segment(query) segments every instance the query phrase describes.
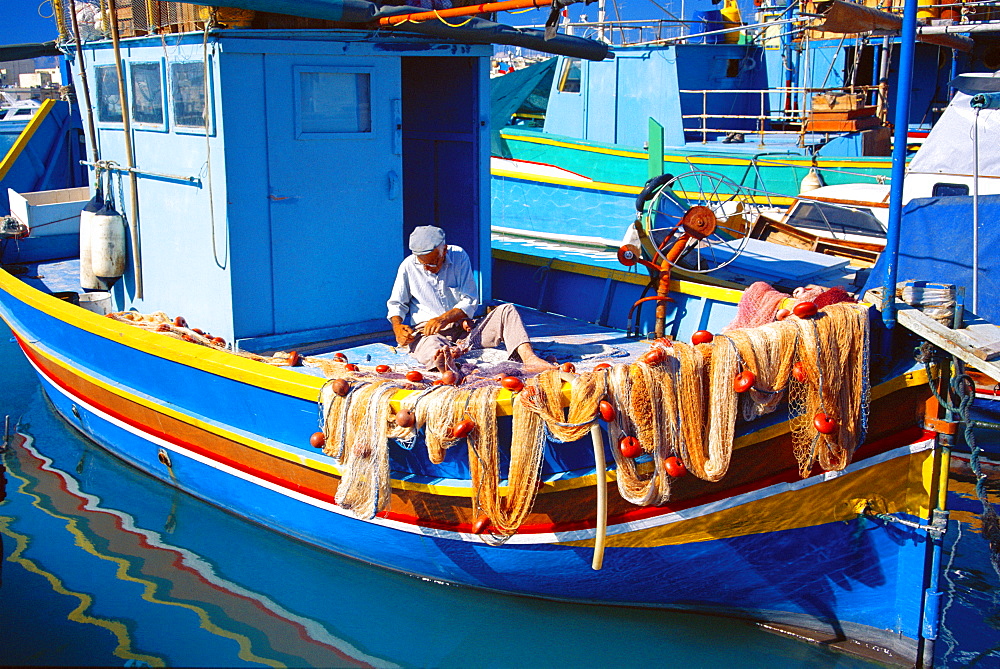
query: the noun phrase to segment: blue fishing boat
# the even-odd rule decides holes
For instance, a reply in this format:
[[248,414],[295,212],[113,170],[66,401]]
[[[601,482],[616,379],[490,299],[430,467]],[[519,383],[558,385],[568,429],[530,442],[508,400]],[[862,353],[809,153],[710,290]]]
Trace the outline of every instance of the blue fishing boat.
[[[651,177],[694,170],[715,173],[726,179],[725,198],[741,186],[760,205],[787,207],[800,192],[824,185],[883,184],[890,174],[891,119],[899,58],[899,15],[859,3],[826,2],[807,7],[781,1],[758,3],[756,22],[741,26],[738,12],[728,20],[618,22],[574,23],[571,28],[614,40],[614,61],[590,62],[565,56],[496,78],[498,93],[495,107],[492,182],[495,226],[546,234],[557,220],[585,229],[595,218],[627,220],[633,199]],[[963,71],[992,71],[998,64],[991,32],[1000,28],[985,12],[948,25],[922,26],[914,46],[915,76],[909,90],[913,100],[906,123],[925,134],[947,105],[952,92],[948,82]],[[534,86],[531,69],[553,69],[543,121],[517,117],[517,100],[500,81],[523,75],[525,96]],[[882,36],[869,33],[874,27],[884,31]]]
[[[527,596],[615,605],[680,609],[743,617],[852,651],[875,645],[901,664],[925,662],[933,656],[948,452],[937,433],[949,430],[930,398],[937,379],[911,360],[907,336],[881,328],[870,307],[837,288],[807,287],[793,296],[760,283],[745,290],[671,278],[671,264],[726,224],[704,207],[688,207],[671,233],[655,240],[656,263],[635,252],[563,254],[528,243],[490,243],[488,77],[491,41],[526,43],[587,59],[604,59],[607,45],[565,35],[552,39],[474,18],[455,31],[440,17],[353,1],[280,5],[284,14],[265,14],[260,3],[191,16],[187,5],[158,18],[111,5],[111,38],[65,42],[94,132],[88,138],[93,198],[80,206],[81,258],[52,257],[6,266],[0,274],[0,311],[56,409],[74,428],[121,459],[164,482],[262,525],[349,557],[425,579]],[[496,298],[520,304],[535,351],[561,365],[540,371],[509,357],[473,349],[455,361],[463,377],[441,366],[432,371],[409,356],[385,307],[400,262],[440,269],[454,252],[415,245],[430,226],[467,251],[475,293],[484,305]],[[621,267],[620,260],[652,270],[649,280]]]

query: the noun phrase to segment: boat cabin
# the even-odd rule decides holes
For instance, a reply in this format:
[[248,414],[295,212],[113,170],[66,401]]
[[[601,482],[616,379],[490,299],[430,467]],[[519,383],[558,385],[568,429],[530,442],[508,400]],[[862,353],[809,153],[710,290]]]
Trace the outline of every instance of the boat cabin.
[[[91,89],[99,159],[117,164],[100,179],[139,242],[124,277],[111,288],[114,309],[176,313],[247,350],[264,350],[387,330],[385,303],[412,228],[432,224],[447,230],[448,241],[468,250],[484,300],[490,292],[488,193],[488,72],[491,46],[453,44],[413,35],[373,37],[368,33],[333,30],[232,30],[204,35],[196,33],[123,39],[123,70],[134,162],[128,156],[114,52],[109,42],[86,44],[83,61]],[[132,212],[129,165],[135,176],[137,211]],[[142,283],[137,285],[133,258],[138,256]]]

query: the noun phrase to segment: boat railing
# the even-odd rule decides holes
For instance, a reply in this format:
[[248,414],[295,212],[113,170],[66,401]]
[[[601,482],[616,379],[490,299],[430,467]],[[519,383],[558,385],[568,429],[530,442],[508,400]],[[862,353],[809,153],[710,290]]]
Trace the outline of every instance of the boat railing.
[[[800,135],[799,146],[803,145],[812,111],[811,105],[812,95],[829,94],[842,94],[847,92],[842,88],[777,87],[768,89],[682,89],[678,91],[681,96],[700,98],[700,113],[681,114],[686,132],[692,131],[701,136],[701,142],[706,145],[710,137],[725,136],[735,132],[758,135],[760,146],[765,145],[765,135]],[[759,96],[759,105],[756,113],[738,114],[715,111],[720,106],[714,104],[720,95],[730,97],[735,95],[746,96]],[[850,89],[850,93],[863,95],[878,94],[879,86],[857,86]],[[688,122],[693,119],[697,121],[697,128]],[[770,100],[778,100],[777,106],[771,105]],[[686,107],[682,98],[682,110]],[[830,133],[837,131],[819,131]]]

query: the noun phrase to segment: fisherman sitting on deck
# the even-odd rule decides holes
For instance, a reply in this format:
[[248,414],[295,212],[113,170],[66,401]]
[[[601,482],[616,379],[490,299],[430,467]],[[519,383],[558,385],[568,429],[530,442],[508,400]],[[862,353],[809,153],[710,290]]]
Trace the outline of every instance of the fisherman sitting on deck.
[[[471,320],[479,306],[478,291],[473,276],[469,256],[461,247],[446,244],[444,230],[433,226],[416,227],[410,237],[409,245],[412,255],[405,258],[398,269],[391,295],[387,303],[389,317],[398,345],[405,346],[414,358],[429,368],[455,369],[454,360],[472,349],[495,348],[502,343],[512,358],[519,357],[527,372],[543,371],[554,366],[534,353],[519,313],[512,304],[503,304],[475,323]],[[415,327],[403,323],[408,315]]]

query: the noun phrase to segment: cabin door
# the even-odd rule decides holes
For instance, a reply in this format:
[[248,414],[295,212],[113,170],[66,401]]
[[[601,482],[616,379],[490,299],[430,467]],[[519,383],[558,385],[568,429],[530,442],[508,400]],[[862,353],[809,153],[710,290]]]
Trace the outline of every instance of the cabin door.
[[344,326],[339,332],[345,335],[387,328],[385,304],[391,290],[402,239],[401,140],[399,134],[399,59],[388,57],[331,58],[300,55],[269,55],[265,64],[269,197],[275,334]]

